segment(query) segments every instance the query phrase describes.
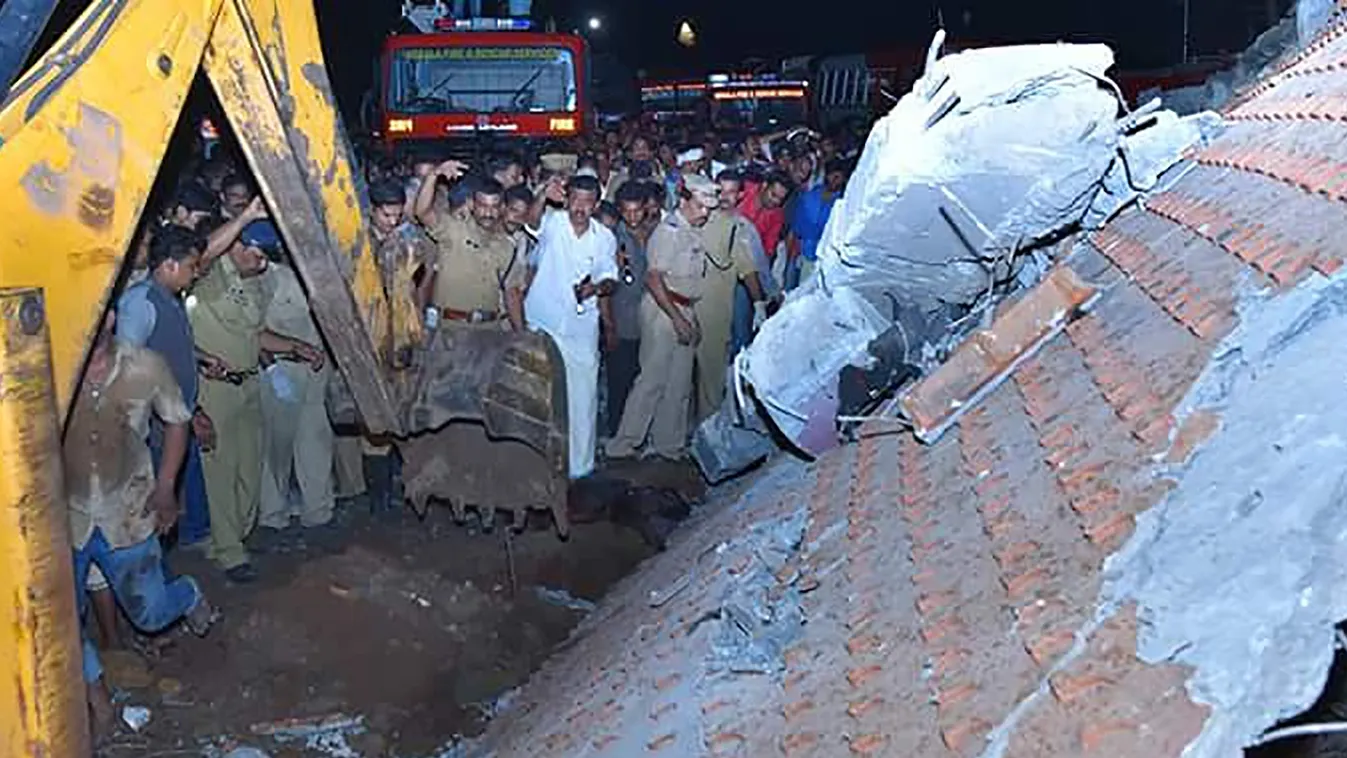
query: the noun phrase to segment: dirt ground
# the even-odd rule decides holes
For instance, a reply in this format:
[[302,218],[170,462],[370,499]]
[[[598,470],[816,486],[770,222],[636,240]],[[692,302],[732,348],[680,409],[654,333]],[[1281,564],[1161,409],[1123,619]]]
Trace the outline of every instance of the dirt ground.
[[[424,522],[410,516],[394,526],[370,521],[359,499],[341,503],[346,546],[336,553],[303,545],[256,559],[263,578],[255,586],[231,586],[197,553],[182,550],[172,555],[173,570],[196,577],[226,616],[205,640],[171,632],[160,640],[168,646],[150,665],[149,676],[121,676],[119,705],[148,707],[152,719],[138,734],[125,729],[99,752],[103,757],[221,756],[238,746],[258,747],[271,756],[338,756],[418,758],[435,755],[461,735],[471,736],[482,730],[497,699],[525,680],[585,615],[583,610],[565,607],[567,596],[591,602],[653,552],[634,531],[608,523],[579,525],[565,543],[549,531],[528,531],[506,538],[504,529],[482,534],[475,521],[457,525],[447,508],[433,507]],[[686,468],[650,467],[629,470],[626,477],[647,485],[675,487],[688,496],[699,495],[700,483]],[[115,662],[109,666],[109,679],[119,678]],[[319,721],[331,729],[312,729]]]

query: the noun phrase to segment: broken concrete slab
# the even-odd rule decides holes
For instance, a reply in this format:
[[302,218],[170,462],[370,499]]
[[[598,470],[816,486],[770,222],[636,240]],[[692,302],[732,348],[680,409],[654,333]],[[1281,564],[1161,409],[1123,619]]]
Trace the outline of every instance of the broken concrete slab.
[[1106,566],[1106,605],[1139,602],[1142,622],[1138,653],[1146,662],[1177,662],[1194,667],[1188,692],[1213,709],[1202,733],[1183,755],[1195,758],[1236,755],[1267,728],[1307,708],[1320,694],[1333,656],[1334,626],[1347,617],[1347,532],[1341,514],[1347,493],[1347,470],[1343,466],[1347,409],[1341,401],[1347,385],[1335,358],[1347,336],[1347,282],[1319,280],[1274,300],[1251,297],[1241,314],[1241,326],[1225,341],[1216,358],[1183,404],[1184,414],[1220,413],[1220,430],[1195,452],[1169,498],[1139,518],[1133,540]]
[[930,371],[988,316],[998,299],[1037,281],[1037,273],[1048,270],[1056,241],[1085,225],[1099,225],[1145,192],[1189,149],[1209,138],[1221,122],[1213,113],[1182,120],[1165,110],[1122,116],[1116,89],[1104,77],[1114,58],[1103,45],[1031,45],[974,50],[934,60],[914,87],[872,131],[857,168],[825,227],[816,274],[792,294],[783,308],[765,324],[738,364],[740,382],[747,386],[785,439],[801,451],[822,450],[818,430],[835,428],[836,396],[837,377],[845,367],[871,367],[878,358],[867,351],[879,335],[897,330],[904,343],[904,362]]
[[942,58],[872,131],[857,168],[832,215],[820,247],[820,278],[831,287],[853,287],[875,301],[889,296],[930,310],[941,303],[972,303],[987,290],[995,261],[1076,222],[1088,206],[1098,181],[1111,164],[1118,142],[1116,96],[1099,84],[1114,58],[1103,45],[1036,45],[973,50]]

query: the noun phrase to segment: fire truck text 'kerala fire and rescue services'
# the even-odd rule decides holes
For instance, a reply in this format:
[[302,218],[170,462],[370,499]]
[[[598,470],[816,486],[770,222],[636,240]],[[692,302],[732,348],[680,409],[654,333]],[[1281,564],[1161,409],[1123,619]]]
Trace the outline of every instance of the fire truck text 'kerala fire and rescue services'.
[[586,42],[577,35],[535,32],[529,19],[507,18],[452,19],[443,13],[443,3],[432,6],[407,6],[403,15],[419,33],[393,34],[384,43],[380,63],[378,135],[385,147],[486,135],[525,138],[556,138],[574,136],[584,129],[588,103]]

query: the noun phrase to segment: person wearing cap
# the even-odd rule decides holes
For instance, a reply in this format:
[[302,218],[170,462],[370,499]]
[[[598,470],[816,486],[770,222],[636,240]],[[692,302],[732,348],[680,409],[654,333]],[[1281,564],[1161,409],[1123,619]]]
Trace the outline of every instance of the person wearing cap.
[[683,178],[677,209],[656,228],[649,241],[646,293],[641,306],[640,371],[624,409],[618,432],[610,441],[606,451],[611,458],[633,458],[643,447],[648,454],[676,460],[684,456],[688,433],[688,416],[698,344],[703,337],[694,306],[705,293],[709,264],[701,230],[718,203],[718,188],[711,180],[696,174]]
[[[593,217],[599,203],[599,184],[592,176],[574,176],[566,186],[566,212],[549,214],[543,222],[536,253],[536,268],[525,299],[524,312],[529,328],[550,335],[563,357],[566,382],[569,429],[569,470],[572,480],[587,476],[593,471],[597,437],[600,308],[606,310],[618,277],[615,235]],[[605,314],[604,323],[611,323],[611,314]]]
[[733,172],[724,172],[718,177],[719,205],[701,230],[708,265],[703,297],[693,306],[703,333],[697,352],[697,390],[694,419],[697,424],[715,413],[722,404],[726,383],[726,371],[729,363],[736,289],[741,285],[745,288],[761,320],[765,315],[765,301],[755,249],[762,249],[756,228],[736,208],[742,189],[742,180]]
[[470,217],[465,219],[436,211],[425,201],[426,187],[422,187],[422,197],[418,197],[418,215],[436,246],[436,257],[430,289],[431,301],[443,320],[485,325],[499,329],[503,325],[511,326],[505,308],[505,292],[513,288],[521,288],[527,275],[525,262],[515,260],[515,243],[504,231],[501,219],[504,202],[504,188],[493,179],[485,178],[476,183],[472,196]]
[[316,370],[324,366],[324,352],[313,345],[268,331],[265,327],[266,293],[261,277],[268,267],[268,253],[279,256],[283,247],[278,233],[271,221],[255,221],[245,226],[224,255],[212,262],[195,285],[188,309],[203,379],[200,388],[200,404],[215,426],[202,441],[204,470],[210,508],[211,528],[210,557],[223,569],[230,580],[241,583],[256,580],[257,574],[244,543],[256,524],[261,494],[263,425],[258,375],[262,353],[297,356]]
[[693,175],[704,175],[705,159],[704,150],[698,146],[692,146],[677,154],[676,167],[666,173],[664,179],[667,195],[666,211],[672,212],[677,205],[680,185],[685,177]]
[[682,176],[694,174],[706,176],[708,156],[704,148],[700,146],[690,146],[678,154],[678,173]]

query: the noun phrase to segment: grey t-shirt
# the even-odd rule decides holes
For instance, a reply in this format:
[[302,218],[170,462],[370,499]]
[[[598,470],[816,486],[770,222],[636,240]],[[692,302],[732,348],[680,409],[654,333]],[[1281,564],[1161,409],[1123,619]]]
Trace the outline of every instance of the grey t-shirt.
[[[639,314],[640,304],[645,291],[644,281],[647,270],[647,252],[645,247],[623,222],[616,229],[618,252],[619,280],[612,296],[612,308],[619,340],[640,340],[640,323]],[[629,269],[631,284],[626,283]]]

